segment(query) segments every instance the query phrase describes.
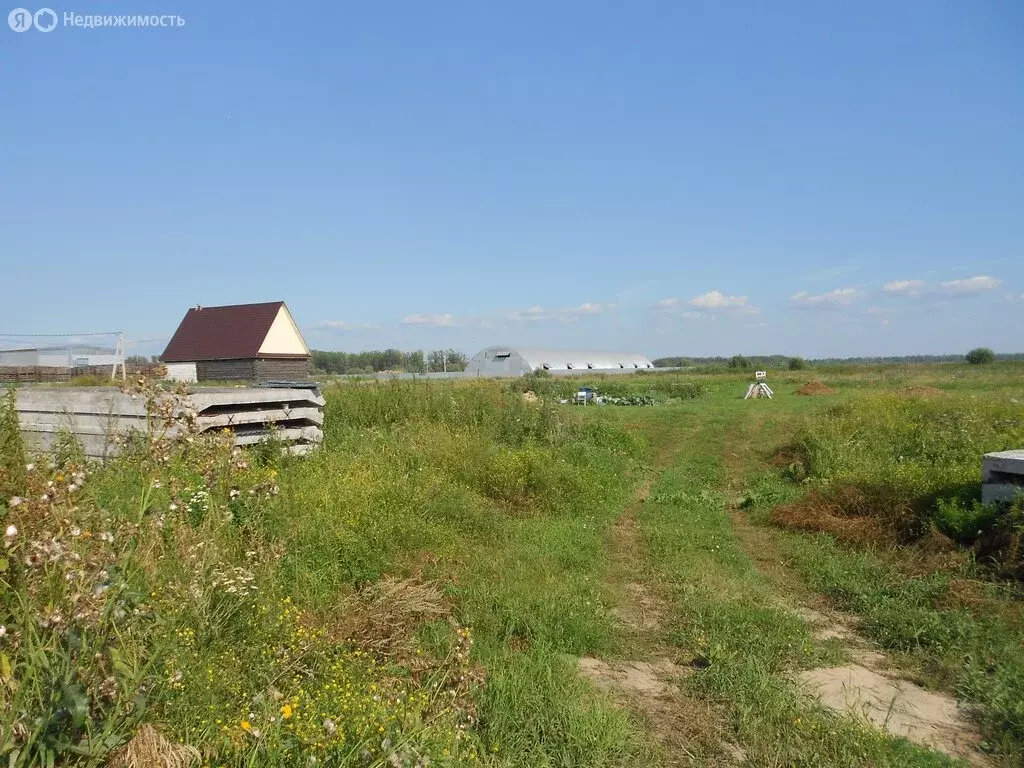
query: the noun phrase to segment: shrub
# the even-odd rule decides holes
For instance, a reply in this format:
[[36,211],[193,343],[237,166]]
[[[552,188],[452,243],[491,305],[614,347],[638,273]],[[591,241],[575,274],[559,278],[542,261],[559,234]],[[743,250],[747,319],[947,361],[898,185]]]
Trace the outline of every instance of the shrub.
[[742,355],[736,355],[729,359],[728,365],[730,368],[739,369],[746,369],[750,368],[750,363],[748,359]]
[[804,358],[797,356],[789,359],[788,364],[788,370],[804,370],[807,366],[806,360]]
[[965,357],[966,362],[972,365],[985,365],[994,362],[996,358],[995,354],[991,349],[983,347],[979,347],[969,351]]

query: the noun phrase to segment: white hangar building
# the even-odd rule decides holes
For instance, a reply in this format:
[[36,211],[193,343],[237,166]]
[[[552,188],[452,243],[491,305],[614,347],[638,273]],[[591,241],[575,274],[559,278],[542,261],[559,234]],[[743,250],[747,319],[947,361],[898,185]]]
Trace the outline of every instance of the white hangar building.
[[623,373],[654,368],[653,364],[646,356],[611,352],[520,347],[492,346],[480,351],[468,361],[465,372],[469,376],[518,376],[542,370],[554,373],[585,372],[589,370],[608,373]]

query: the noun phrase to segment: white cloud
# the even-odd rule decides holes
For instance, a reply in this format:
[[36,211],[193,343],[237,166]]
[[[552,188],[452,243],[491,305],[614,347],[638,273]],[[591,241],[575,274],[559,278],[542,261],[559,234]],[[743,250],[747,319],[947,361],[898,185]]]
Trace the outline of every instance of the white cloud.
[[380,326],[376,324],[366,323],[355,323],[346,321],[335,320],[331,321],[324,321],[313,327],[316,329],[339,331],[379,330]]
[[703,309],[745,309],[749,308],[747,296],[728,296],[717,290],[713,290],[701,295],[693,298],[689,301],[689,305]]
[[656,303],[655,308],[660,309],[670,309],[679,306],[681,303],[681,299],[677,297],[668,297],[662,299]]
[[615,305],[605,305],[597,303],[585,302],[577,307],[567,310],[570,314],[581,315],[587,315],[600,314],[614,306]]
[[997,287],[1001,284],[1001,280],[985,275],[981,275],[973,277],[948,281],[940,283],[941,292],[951,296],[975,296]]
[[534,305],[524,310],[517,310],[506,313],[505,318],[510,321],[517,322],[525,321],[530,322],[572,322],[586,316],[597,316],[614,308],[615,304],[605,304],[590,302],[585,302],[577,306],[564,308],[545,309],[539,305]]
[[615,304],[607,303],[585,302],[577,306],[547,309],[537,304],[522,310],[500,312],[482,316],[460,315],[449,313],[423,314],[410,314],[403,318],[402,325],[421,327],[457,327],[491,329],[510,322],[547,322],[564,323],[573,322],[583,317],[598,316],[614,308]]
[[404,317],[402,321],[402,325],[429,327],[448,327],[456,324],[456,318],[451,313],[445,313],[441,314],[411,314]]
[[900,295],[910,297],[915,297],[920,296],[924,288],[925,283],[921,280],[899,280],[886,283],[883,288],[884,293],[892,295]]
[[823,294],[813,295],[804,290],[790,296],[791,306],[802,308],[819,309],[829,309],[849,306],[861,297],[861,291],[855,288],[845,288],[834,290]]

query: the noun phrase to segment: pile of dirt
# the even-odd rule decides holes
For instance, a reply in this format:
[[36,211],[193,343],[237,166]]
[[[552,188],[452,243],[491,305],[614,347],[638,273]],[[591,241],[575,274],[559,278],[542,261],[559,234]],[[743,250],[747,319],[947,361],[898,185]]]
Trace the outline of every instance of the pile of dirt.
[[945,392],[936,388],[924,386],[911,386],[896,391],[897,396],[907,397],[930,398],[945,396]]
[[795,392],[796,395],[811,396],[828,395],[835,394],[835,391],[820,381],[810,381],[803,387]]

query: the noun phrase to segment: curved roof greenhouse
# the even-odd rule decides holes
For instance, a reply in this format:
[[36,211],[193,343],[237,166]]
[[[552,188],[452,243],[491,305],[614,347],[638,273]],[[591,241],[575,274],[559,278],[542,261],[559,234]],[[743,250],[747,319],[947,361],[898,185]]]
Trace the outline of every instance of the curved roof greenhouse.
[[626,372],[654,368],[653,363],[644,355],[599,351],[552,349],[525,347],[492,346],[480,351],[469,360],[466,369],[466,374],[472,376],[518,376],[541,370],[556,372],[585,371],[589,370],[605,372]]

